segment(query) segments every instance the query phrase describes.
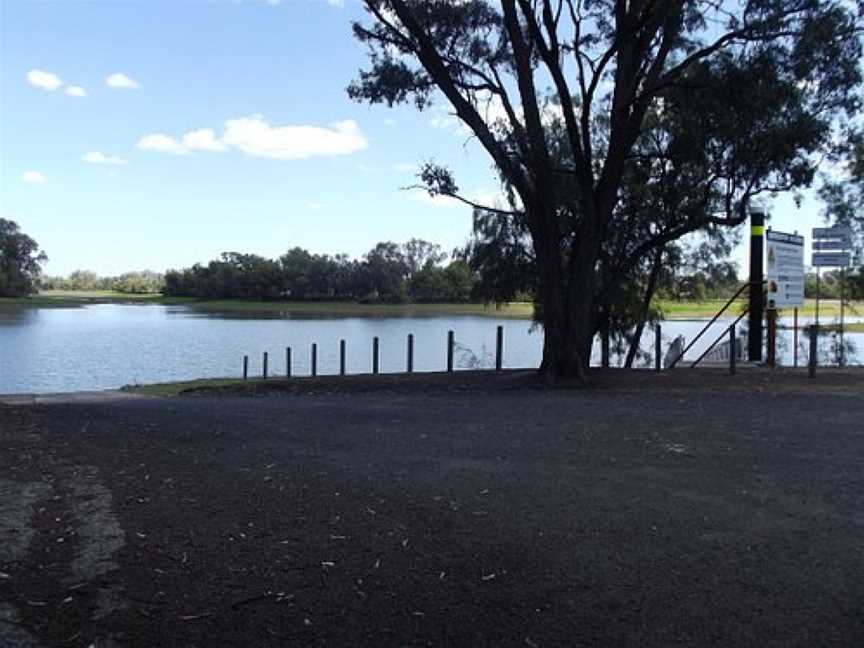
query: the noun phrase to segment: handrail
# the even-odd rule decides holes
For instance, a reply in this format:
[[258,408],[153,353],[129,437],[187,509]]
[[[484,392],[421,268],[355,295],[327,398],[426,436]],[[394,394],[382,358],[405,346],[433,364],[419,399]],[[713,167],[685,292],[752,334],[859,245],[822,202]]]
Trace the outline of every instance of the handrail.
[[[728,335],[728,328],[723,331],[717,339],[709,345],[706,349],[690,366],[690,368],[695,368],[698,364],[722,339]],[[749,305],[748,308],[743,311],[730,326],[730,328],[736,326],[744,316],[748,314],[749,310]],[[737,353],[737,349],[730,349],[730,353]]]
[[668,367],[668,369],[672,369],[676,365],[701,337],[717,320],[726,310],[741,294],[744,290],[749,288],[754,282],[747,282],[741,286],[737,292],[731,297],[723,307],[709,322],[684,349],[681,353]]

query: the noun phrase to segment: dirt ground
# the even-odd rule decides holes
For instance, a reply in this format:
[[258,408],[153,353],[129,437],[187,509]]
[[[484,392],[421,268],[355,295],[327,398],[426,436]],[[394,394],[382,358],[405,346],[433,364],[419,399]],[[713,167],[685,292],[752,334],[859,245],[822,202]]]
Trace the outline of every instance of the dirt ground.
[[779,646],[864,645],[864,371],[823,372],[812,382],[803,373],[743,371],[736,376],[684,369],[668,374],[610,372],[593,376],[591,389],[539,390],[525,374],[361,378],[349,389],[339,378],[248,390],[260,397],[202,394],[177,398],[62,399],[18,406],[0,405],[0,646],[608,646]]

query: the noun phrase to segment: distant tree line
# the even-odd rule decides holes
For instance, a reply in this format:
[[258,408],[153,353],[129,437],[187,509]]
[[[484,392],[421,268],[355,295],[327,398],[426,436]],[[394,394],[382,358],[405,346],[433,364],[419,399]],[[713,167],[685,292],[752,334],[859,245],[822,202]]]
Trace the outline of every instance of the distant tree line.
[[102,277],[91,271],[83,270],[77,270],[70,273],[68,277],[45,277],[39,280],[39,287],[44,290],[87,291],[111,291],[130,294],[146,294],[162,292],[164,284],[164,275],[148,270],[126,273],[111,277]]
[[720,261],[694,268],[691,272],[683,272],[673,267],[662,268],[656,293],[659,298],[679,301],[685,301],[692,300],[697,301],[727,299],[733,295],[741,286],[743,282],[737,275],[735,264],[727,261]]
[[269,259],[258,255],[227,252],[205,265],[197,264],[183,270],[170,270],[165,274],[163,293],[170,296],[185,296],[206,299],[238,299],[309,301],[352,300],[366,302],[398,303],[409,302],[427,303],[438,302],[457,303],[470,301],[474,297],[477,278],[466,261],[456,256],[446,263],[448,257],[438,245],[417,238],[404,243],[380,242],[360,259],[351,259],[346,255],[314,254],[296,246],[276,259]]
[[[145,270],[106,278],[88,270],[76,270],[66,277],[41,276],[41,265],[48,260],[35,241],[21,231],[14,221],[0,219],[0,297],[21,297],[41,290],[110,291],[133,294],[159,293],[203,299],[238,299],[311,301],[336,300],[391,303],[438,303],[536,301],[536,276],[531,251],[522,232],[513,222],[477,209],[472,238],[448,257],[437,244],[414,238],[403,244],[382,241],[360,259],[351,259],[346,255],[314,254],[296,246],[274,260],[252,254],[228,252],[204,265],[161,273]],[[674,243],[665,248],[661,263],[656,262],[631,287],[619,290],[616,311],[623,327],[654,312],[642,294],[676,300],[725,299],[741,286],[735,267],[728,259],[732,241],[723,238],[688,249]],[[864,300],[864,266],[848,270],[843,288],[847,299]],[[841,272],[823,271],[820,293],[827,300],[841,297]],[[816,296],[816,276],[812,272],[806,276],[805,294],[809,299]]]
[[[830,270],[822,272],[818,285],[818,293],[822,299],[839,299],[843,297],[850,300],[864,300],[864,264],[860,267],[848,269],[845,274],[838,270]],[[812,272],[805,275],[805,297],[809,299],[817,296],[817,274]]]

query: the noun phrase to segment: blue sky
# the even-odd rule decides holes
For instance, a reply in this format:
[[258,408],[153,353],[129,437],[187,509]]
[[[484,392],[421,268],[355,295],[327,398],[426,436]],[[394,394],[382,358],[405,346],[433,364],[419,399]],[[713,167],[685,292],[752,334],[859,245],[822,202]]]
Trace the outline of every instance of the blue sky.
[[[484,199],[495,195],[496,182],[486,155],[463,135],[440,107],[420,114],[412,108],[371,107],[351,102],[344,91],[366,59],[362,48],[351,36],[350,21],[362,15],[358,0],[209,1],[157,0],[120,2],[3,0],[0,4],[0,215],[17,221],[49,253],[48,274],[64,274],[81,267],[106,275],[144,268],[159,270],[206,261],[227,250],[275,256],[296,244],[316,252],[361,255],[379,241],[419,237],[442,244],[446,250],[464,243],[470,231],[470,209],[447,201],[432,201],[422,193],[399,190],[414,181],[412,167],[431,158],[451,166],[464,193]],[[818,224],[818,203],[809,199],[800,211],[784,198],[773,205],[774,228],[803,231]],[[743,245],[734,256],[742,264],[747,256]]]

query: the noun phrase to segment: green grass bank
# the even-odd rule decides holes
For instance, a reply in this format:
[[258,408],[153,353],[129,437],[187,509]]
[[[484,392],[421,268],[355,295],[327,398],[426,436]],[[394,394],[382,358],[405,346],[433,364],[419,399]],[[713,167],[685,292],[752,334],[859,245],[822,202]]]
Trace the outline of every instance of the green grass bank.
[[[516,302],[500,305],[477,303],[453,304],[368,304],[352,302],[296,302],[237,300],[204,300],[180,297],[168,297],[157,294],[131,294],[108,291],[45,291],[36,295],[22,298],[0,298],[0,308],[15,308],[26,307],[45,308],[60,307],[65,308],[104,303],[116,303],[186,305],[203,311],[244,314],[305,314],[371,316],[434,316],[465,315],[531,319],[534,307],[529,302]],[[662,312],[665,319],[711,318],[724,306],[726,300],[683,301],[657,300],[654,305]],[[821,300],[820,305],[820,318],[827,321],[840,316],[840,304],[838,300]],[[847,315],[864,315],[864,300],[847,304]],[[808,299],[798,313],[803,317],[812,317],[815,313],[815,300]],[[746,305],[746,300],[739,300],[727,309],[728,314],[738,314]],[[783,316],[792,314],[790,309],[782,312]]]

